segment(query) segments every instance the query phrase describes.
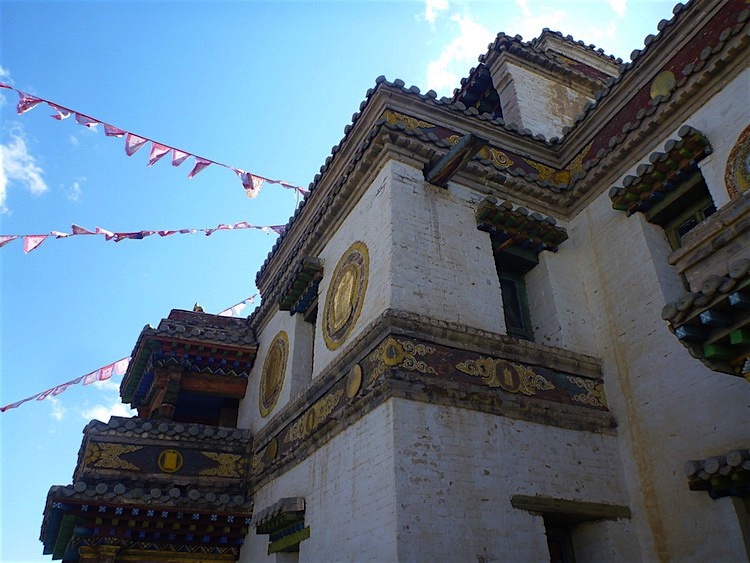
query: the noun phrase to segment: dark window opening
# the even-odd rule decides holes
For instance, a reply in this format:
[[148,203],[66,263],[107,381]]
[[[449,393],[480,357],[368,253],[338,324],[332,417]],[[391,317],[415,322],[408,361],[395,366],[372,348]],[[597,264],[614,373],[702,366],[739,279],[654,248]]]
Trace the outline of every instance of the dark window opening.
[[495,263],[501,289],[503,308],[507,334],[515,337],[533,341],[533,333],[530,316],[524,275],[538,263],[538,258],[536,254],[513,247],[504,248],[493,240],[493,248],[498,248],[495,252]]
[[555,524],[550,522],[548,517],[545,515],[545,529],[550,558],[550,563],[575,563],[571,526],[560,523]]
[[646,215],[649,221],[663,227],[671,248],[675,250],[681,247],[683,237],[704,220],[715,212],[716,208],[703,178],[700,172],[696,172],[682,183],[661,202],[652,208]]

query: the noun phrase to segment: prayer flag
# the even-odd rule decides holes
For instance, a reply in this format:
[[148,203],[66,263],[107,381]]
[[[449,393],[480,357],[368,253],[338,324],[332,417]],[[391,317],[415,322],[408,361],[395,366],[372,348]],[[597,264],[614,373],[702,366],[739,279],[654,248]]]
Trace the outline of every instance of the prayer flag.
[[50,116],[54,119],[60,121],[69,117],[72,113],[72,111],[65,108],[52,103],[48,101],[48,104],[56,113]]
[[125,151],[128,156],[132,156],[137,151],[149,140],[138,136],[131,133],[127,133],[125,140]]
[[172,149],[172,166],[179,166],[187,159],[192,155],[183,151],[176,149]]
[[18,238],[20,237],[16,235],[0,235],[0,248]]
[[192,178],[195,176],[211,164],[213,162],[199,157],[195,157],[195,162],[196,162],[194,167],[188,175],[188,178]]
[[103,123],[104,131],[106,136],[111,137],[121,137],[125,136],[127,132],[111,125]]
[[49,235],[30,235],[23,237],[24,253],[28,254],[30,252],[35,249],[43,243]]
[[73,235],[91,235],[96,234],[96,233],[75,224],[71,224],[71,230]]
[[99,124],[100,122],[96,120],[82,114],[76,113],[75,118],[76,122],[88,128],[92,128]]
[[171,148],[157,143],[152,141],[152,145],[147,166],[151,166],[154,164],[169,152]]
[[20,99],[17,105],[17,113],[22,114],[32,109],[42,102],[43,100],[20,91],[18,91]]

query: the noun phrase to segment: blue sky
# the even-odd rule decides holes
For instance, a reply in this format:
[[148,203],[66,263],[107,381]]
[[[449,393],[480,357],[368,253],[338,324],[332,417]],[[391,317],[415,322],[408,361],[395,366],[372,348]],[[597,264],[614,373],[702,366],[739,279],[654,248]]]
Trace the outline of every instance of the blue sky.
[[[130,131],[251,172],[307,187],[379,74],[449,96],[499,31],[531,38],[548,26],[626,59],[671,11],[673,2],[624,0],[568,2],[525,0],[485,2],[418,1],[348,2],[2,2],[0,6],[0,81]],[[143,325],[156,324],[174,308],[191,308],[195,302],[215,313],[255,293],[254,277],[276,238],[255,229],[113,243],[96,236],[49,240],[27,256],[17,240],[0,249],[0,406],[25,398],[129,355]],[[248,199],[234,173],[214,165],[188,181],[189,163],[173,169],[167,158],[147,168],[148,147],[127,158],[122,141],[82,127],[70,119],[58,123],[43,104],[19,117],[15,111],[17,94],[3,89],[0,93],[0,235],[70,231],[71,224],[125,231],[213,227],[243,221],[262,226],[285,223],[297,203],[294,192],[266,183],[257,199]],[[71,482],[83,426],[90,420],[128,412],[117,400],[118,377],[107,384],[71,388],[55,398],[27,403],[0,415],[0,560],[7,562],[44,562],[38,537],[48,487]]]

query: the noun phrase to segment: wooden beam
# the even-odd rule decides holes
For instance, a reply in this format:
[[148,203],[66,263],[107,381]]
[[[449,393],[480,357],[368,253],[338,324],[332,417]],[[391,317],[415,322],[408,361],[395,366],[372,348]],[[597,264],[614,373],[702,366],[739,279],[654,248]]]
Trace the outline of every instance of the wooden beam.
[[510,500],[513,507],[534,512],[583,516],[593,519],[602,519],[631,518],[631,510],[626,506],[591,502],[575,501],[537,496],[515,495]]
[[466,134],[435,164],[426,168],[424,172],[425,180],[435,185],[442,187],[446,187],[449,180],[459,171],[483,148],[488,144],[488,141],[475,136],[471,134]]

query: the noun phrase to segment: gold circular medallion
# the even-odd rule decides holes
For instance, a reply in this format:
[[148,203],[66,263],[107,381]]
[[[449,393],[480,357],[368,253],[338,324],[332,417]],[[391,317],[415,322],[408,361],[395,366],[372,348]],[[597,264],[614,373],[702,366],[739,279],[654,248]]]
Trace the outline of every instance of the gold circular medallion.
[[278,452],[278,442],[276,438],[273,438],[269,443],[267,447],[267,456],[269,461],[273,461],[275,459]]
[[663,71],[657,75],[651,83],[650,96],[653,99],[659,96],[666,96],[676,87],[676,80],[674,74],[670,71]]
[[742,193],[750,189],[750,125],[743,130],[731,151],[727,161],[725,176],[725,181],[730,198],[738,197]]
[[168,449],[162,451],[159,455],[157,461],[158,466],[161,471],[167,473],[173,473],[178,471],[182,466],[184,462],[183,456],[181,455],[179,451],[172,449]]
[[278,400],[284,381],[289,348],[289,342],[287,334],[283,331],[280,331],[273,340],[267,354],[264,364],[260,382],[259,399],[259,406],[262,417],[266,417],[274,408]]
[[353,328],[361,311],[367,286],[369,267],[369,257],[367,247],[363,242],[357,241],[344,254],[334,270],[327,293],[323,316],[323,334],[326,345],[329,350],[334,350],[341,346]]
[[316,423],[316,415],[315,411],[312,407],[308,412],[306,416],[305,423],[305,428],[308,433],[312,432],[315,427]]
[[347,379],[346,386],[346,394],[349,399],[353,398],[359,391],[361,387],[362,379],[362,369],[360,365],[356,364],[350,371]]

